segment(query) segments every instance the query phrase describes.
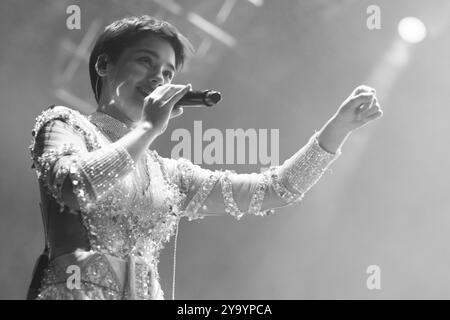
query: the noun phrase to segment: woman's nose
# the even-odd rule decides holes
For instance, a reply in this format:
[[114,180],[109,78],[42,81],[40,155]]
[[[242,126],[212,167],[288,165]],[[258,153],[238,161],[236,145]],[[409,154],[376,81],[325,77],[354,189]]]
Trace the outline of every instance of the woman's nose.
[[157,67],[151,75],[149,79],[153,86],[156,87],[164,84],[164,80],[162,67]]

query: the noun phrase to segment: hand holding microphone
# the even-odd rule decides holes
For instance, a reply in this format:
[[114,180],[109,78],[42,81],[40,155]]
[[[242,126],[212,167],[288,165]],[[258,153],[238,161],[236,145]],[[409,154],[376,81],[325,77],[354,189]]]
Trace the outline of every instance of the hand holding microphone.
[[192,91],[192,87],[190,84],[186,85],[167,84],[159,86],[144,99],[144,103],[141,121],[147,122],[156,130],[158,134],[162,134],[167,127],[169,120],[182,114],[184,106],[189,107],[200,107],[207,106],[209,107],[220,101],[221,98],[220,93],[210,90],[202,91]]

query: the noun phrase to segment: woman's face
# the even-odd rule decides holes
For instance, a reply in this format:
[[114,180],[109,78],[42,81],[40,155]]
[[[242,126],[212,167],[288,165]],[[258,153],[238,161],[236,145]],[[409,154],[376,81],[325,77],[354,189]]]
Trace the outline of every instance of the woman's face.
[[113,105],[121,113],[134,123],[140,120],[144,99],[150,93],[158,86],[171,82],[175,74],[175,53],[173,48],[168,41],[153,35],[147,35],[137,42],[123,51],[121,55],[115,63],[108,62],[106,77],[103,78],[102,95],[108,105]]

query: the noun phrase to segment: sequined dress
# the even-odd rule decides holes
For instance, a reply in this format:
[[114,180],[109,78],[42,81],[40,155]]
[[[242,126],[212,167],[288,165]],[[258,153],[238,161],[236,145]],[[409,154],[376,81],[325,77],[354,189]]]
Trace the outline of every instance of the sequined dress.
[[[182,217],[192,220],[206,217],[212,213],[226,213],[239,220],[244,214],[267,215],[275,209],[301,201],[304,195],[320,178],[329,166],[340,154],[340,150],[334,155],[319,147],[316,135],[312,136],[308,143],[280,166],[274,166],[262,173],[240,174],[230,171],[213,171],[202,168],[185,159],[170,159],[159,156],[157,152],[150,149],[135,163],[126,150],[113,143],[131,131],[125,124],[101,112],[96,112],[87,116],[64,106],[55,106],[44,111],[37,119],[30,148],[33,165],[37,173],[41,194],[41,206],[44,214],[50,261],[41,280],[38,299],[164,299],[158,272],[159,254],[165,243],[169,241]],[[65,183],[70,183],[80,208],[74,210],[64,202],[62,190]]]

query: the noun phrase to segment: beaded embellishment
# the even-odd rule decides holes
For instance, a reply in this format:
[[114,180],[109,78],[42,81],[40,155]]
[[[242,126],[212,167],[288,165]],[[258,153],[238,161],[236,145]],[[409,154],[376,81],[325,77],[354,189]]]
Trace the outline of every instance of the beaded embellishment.
[[341,154],[341,150],[339,150],[334,154],[327,152],[318,144],[317,133],[312,136],[307,145],[287,160],[280,171],[280,174],[282,181],[286,181],[291,187],[299,193],[305,193],[317,182],[327,169],[332,162]]
[[[276,166],[258,175],[254,193],[250,195],[250,203],[248,208],[240,208],[233,195],[233,177],[236,173],[229,171],[211,171],[202,168],[185,159],[176,160],[173,172],[169,172],[165,159],[159,156],[157,152],[149,150],[135,164],[125,149],[116,147],[115,141],[130,131],[123,123],[102,113],[95,113],[88,118],[73,110],[63,107],[56,107],[45,111],[37,119],[30,151],[39,179],[63,208],[64,204],[61,191],[65,178],[70,178],[80,204],[82,222],[88,232],[89,242],[92,250],[124,259],[131,257],[138,257],[150,268],[155,270],[153,281],[159,282],[157,268],[159,261],[159,254],[165,243],[170,240],[181,217],[185,216],[190,220],[199,219],[205,216],[198,212],[215,187],[219,182],[225,205],[225,211],[239,221],[245,214],[260,215],[268,215],[272,210],[262,210],[267,190],[271,190],[287,204],[298,202],[323,174],[328,166],[339,154],[334,155],[327,152],[320,147],[315,136],[300,150],[280,166]],[[46,124],[54,120],[60,120],[68,124],[83,141],[82,145],[67,143],[38,156],[35,151],[35,138]],[[136,268],[140,278],[135,292],[146,292],[148,288],[156,287],[150,283],[143,266]],[[58,290],[56,284],[47,290]],[[193,196],[187,204],[188,195]]]

